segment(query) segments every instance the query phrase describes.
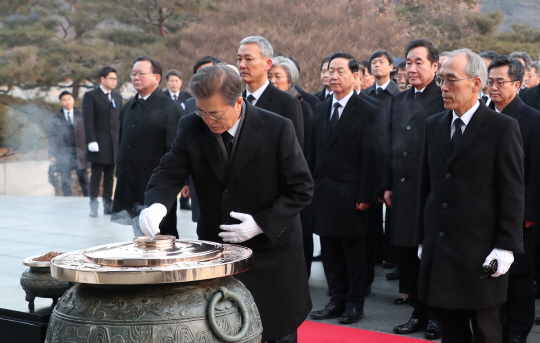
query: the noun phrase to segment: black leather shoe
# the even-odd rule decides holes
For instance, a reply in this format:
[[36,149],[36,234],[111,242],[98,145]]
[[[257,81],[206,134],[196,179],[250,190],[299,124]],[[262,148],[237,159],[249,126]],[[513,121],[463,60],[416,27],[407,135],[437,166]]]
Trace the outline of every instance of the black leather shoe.
[[409,300],[408,298],[400,298],[402,297],[398,298],[393,301],[395,303],[393,304],[400,305],[406,304],[410,301]]
[[386,279],[389,280],[399,280],[400,274],[399,268],[394,271],[386,274]]
[[338,321],[342,324],[350,324],[358,322],[364,317],[364,314],[363,310],[358,310],[355,308],[348,308],[341,316]]
[[428,323],[425,334],[425,338],[429,340],[434,340],[438,339],[442,337],[442,333],[438,321],[434,320],[428,320]]
[[426,328],[427,324],[426,321],[423,321],[419,319],[411,318],[410,318],[408,322],[404,324],[394,327],[393,331],[398,334],[409,334],[417,332]]
[[526,338],[524,338],[521,336],[517,334],[512,334],[512,333],[507,336],[507,338],[506,343],[527,343]]
[[540,317],[536,317],[535,319],[535,323],[536,325],[540,325]]
[[335,304],[329,303],[324,309],[316,311],[314,311],[310,313],[310,318],[318,320],[323,319],[327,319],[339,317],[342,315],[345,309],[343,305],[341,306]]
[[397,264],[390,262],[383,261],[382,265],[384,269],[388,269],[397,267]]

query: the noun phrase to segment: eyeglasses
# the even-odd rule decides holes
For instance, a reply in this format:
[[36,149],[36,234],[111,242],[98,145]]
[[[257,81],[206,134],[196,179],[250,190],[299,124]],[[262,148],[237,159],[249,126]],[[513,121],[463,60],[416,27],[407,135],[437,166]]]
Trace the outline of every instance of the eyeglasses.
[[475,78],[474,77],[470,77],[458,79],[447,78],[443,78],[439,76],[436,76],[435,79],[436,84],[440,87],[441,87],[446,83],[448,87],[453,87],[455,83],[455,82],[467,79]]
[[508,82],[515,82],[518,80],[508,80],[510,81],[502,80],[498,80],[488,79],[487,84],[488,87],[492,87],[494,84],[497,85],[498,88],[504,87],[505,83]]
[[118,79],[115,77],[106,77],[107,80],[112,80],[116,81]]
[[140,79],[141,78],[146,75],[150,74],[154,74],[152,73],[148,73],[140,72],[138,73],[132,72],[130,75],[131,78],[133,79],[137,77],[137,75]]
[[209,118],[214,120],[217,121],[221,120],[224,115],[232,106],[232,105],[228,107],[227,110],[223,111],[222,111],[220,115],[210,114],[208,114],[199,110],[195,110],[194,113],[203,119],[205,119]]

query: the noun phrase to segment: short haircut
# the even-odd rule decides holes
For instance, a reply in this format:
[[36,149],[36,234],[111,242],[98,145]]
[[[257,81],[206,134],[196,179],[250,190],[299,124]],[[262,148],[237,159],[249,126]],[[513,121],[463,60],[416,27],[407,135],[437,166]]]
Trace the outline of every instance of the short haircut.
[[357,60],[358,68],[359,75],[360,73],[363,77],[365,74],[365,68],[360,62],[359,64]]
[[343,58],[348,60],[348,66],[351,72],[353,73],[358,72],[358,63],[356,59],[350,54],[343,52],[337,52],[333,54],[332,54],[329,60],[329,67],[331,62],[331,61],[337,58]]
[[59,96],[59,100],[61,100],[64,96],[69,95],[73,97],[72,93],[71,93],[68,91],[62,91]]
[[203,57],[196,62],[193,68],[193,74],[196,74],[200,66],[205,64],[212,63],[212,65],[216,65],[221,62],[220,60],[212,56],[207,56]]
[[409,52],[414,49],[420,47],[425,47],[428,51],[428,59],[432,64],[439,61],[439,56],[438,47],[430,40],[426,38],[418,38],[412,40],[406,44],[405,51],[405,58],[407,58]]
[[523,65],[518,59],[512,58],[508,56],[503,55],[495,58],[490,64],[487,69],[489,74],[490,70],[498,67],[509,66],[508,75],[511,80],[518,80],[522,85],[525,73],[525,69]]
[[242,81],[239,75],[231,68],[225,65],[214,65],[203,68],[197,73],[194,75],[189,83],[189,89],[196,99],[207,99],[218,93],[222,96],[225,102],[231,106],[234,104],[241,95],[242,91]]
[[489,51],[485,51],[480,53],[479,55],[482,59],[483,58],[487,59],[491,61],[495,59],[496,57],[501,56],[496,52],[491,50]]
[[[363,60],[359,62],[360,64],[364,66],[364,67],[368,72],[371,76],[371,66],[370,62],[366,60]],[[365,76],[365,72],[364,70],[364,74]]]
[[393,56],[388,52],[385,50],[377,50],[371,55],[369,61],[371,65],[372,60],[376,58],[380,57],[384,55],[387,59],[390,65],[392,65],[394,60]]
[[273,67],[282,67],[285,71],[287,75],[289,86],[289,88],[293,86],[298,82],[299,76],[299,72],[295,64],[290,58],[282,56],[277,56],[272,59]]
[[160,63],[158,61],[151,57],[147,56],[139,56],[134,60],[134,64],[141,61],[147,61],[151,63],[152,71],[152,73],[157,74],[161,77],[162,77],[162,67]]
[[521,51],[517,51],[510,54],[509,57],[514,58],[522,58],[525,63],[525,68],[528,73],[531,69],[532,61],[530,57],[526,52]]
[[460,54],[464,54],[467,59],[467,64],[464,71],[466,75],[472,78],[479,77],[481,80],[482,84],[485,84],[487,80],[487,69],[484,62],[480,56],[469,49],[460,49],[452,51],[448,54],[448,58],[454,57]]
[[182,77],[180,71],[174,69],[170,69],[172,70],[167,71],[166,76],[166,80],[168,81],[170,76],[177,76],[181,81],[182,79]]
[[406,69],[406,61],[403,61],[401,62],[397,65],[396,70],[405,69]]
[[273,56],[273,50],[272,46],[269,41],[265,38],[261,36],[250,36],[245,38],[240,42],[240,46],[242,45],[251,44],[255,44],[259,46],[259,49],[260,53],[263,57],[272,58]]
[[330,56],[327,56],[323,58],[321,62],[320,69],[321,72],[323,67],[323,66],[330,61]]
[[117,74],[117,71],[113,68],[109,66],[106,66],[100,70],[98,74],[99,78],[103,77],[106,78],[110,73],[114,73]]
[[536,69],[535,70],[535,74],[538,76],[536,77],[540,77],[540,69],[539,64],[538,62],[531,64],[531,71],[532,73],[532,68]]

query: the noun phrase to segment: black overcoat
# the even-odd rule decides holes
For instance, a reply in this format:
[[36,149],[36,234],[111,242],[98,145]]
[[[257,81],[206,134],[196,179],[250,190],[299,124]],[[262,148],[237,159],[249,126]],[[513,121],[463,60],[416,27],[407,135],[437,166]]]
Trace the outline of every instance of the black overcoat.
[[[71,148],[70,135],[65,116],[64,111],[60,110],[59,112],[54,113],[51,119],[49,131],[49,138],[48,142],[49,146],[49,157],[55,157],[58,164],[64,164],[69,163]],[[75,149],[77,157],[77,161],[78,169],[84,169],[89,168],[89,164],[86,161],[86,150],[85,133],[83,115],[81,111],[74,108],[73,111],[73,121],[75,140]]]
[[450,134],[452,111],[446,111],[428,118],[425,127],[425,141],[422,155],[417,234],[417,243],[423,244],[419,283],[419,299],[430,306],[451,309],[480,309],[499,305],[506,301],[508,274],[495,278],[491,277],[481,278],[483,274],[482,265],[492,249],[497,248],[511,251],[515,253],[524,252],[521,239],[524,208],[523,157],[522,141],[517,120],[488,109],[481,100],[480,105],[463,132],[463,139],[452,154]]
[[385,121],[388,121],[393,96],[400,93],[399,87],[395,81],[391,80],[387,87],[381,94],[377,95],[376,92],[376,83],[369,87],[365,90],[365,94],[383,103],[384,111]]
[[321,102],[321,103],[327,100],[326,95],[325,97],[326,91],[325,93],[326,88],[323,88],[322,90],[314,94],[314,96],[318,98]]
[[[272,83],[269,83],[265,90],[257,101],[255,106],[277,114],[291,120],[295,129],[297,138],[302,148],[304,144],[304,127],[302,111],[300,101],[290,94],[282,91],[274,86]],[[242,94],[245,100],[246,97],[246,90]]]
[[417,196],[419,181],[419,173],[425,122],[427,118],[434,114],[444,111],[444,105],[440,89],[433,80],[426,88],[418,100],[415,100],[415,87],[411,88],[394,96],[392,102],[386,135],[387,143],[386,142],[385,167],[383,173],[382,189],[393,191],[391,218],[391,243],[396,246],[407,247],[414,247],[416,243],[414,237],[415,233],[417,209]]
[[381,110],[361,98],[354,92],[344,108],[333,138],[329,139],[328,132],[332,103],[330,99],[317,106],[314,114],[313,135],[313,147],[309,152],[308,161],[313,173],[315,184],[314,196],[311,204],[314,215],[314,229],[315,233],[322,236],[337,237],[356,237],[368,233],[367,212],[356,210],[356,202],[372,204],[378,203],[377,193],[380,182],[380,172],[382,156],[382,138],[383,128]]
[[533,108],[533,109],[540,110],[540,85],[538,85],[532,88],[520,91],[519,95],[525,104]]
[[171,152],[166,154],[152,176],[145,194],[145,205],[161,203],[170,208],[187,177],[191,173],[200,203],[200,214],[197,226],[198,238],[221,243],[219,224],[239,222],[229,216],[231,211],[251,214],[264,233],[240,244],[253,250],[253,267],[249,271],[235,275],[252,293],[261,316],[263,327],[263,342],[285,336],[295,330],[305,319],[311,308],[311,303],[303,254],[301,225],[298,214],[311,199],[313,183],[308,167],[299,145],[291,122],[267,111],[256,108],[246,102],[246,114],[228,171],[215,137],[201,118],[192,113],[180,119],[178,133]]
[[[528,273],[533,271],[535,267],[535,242],[536,232],[540,218],[540,130],[540,112],[528,106],[517,95],[501,112],[518,121],[523,142],[524,158],[525,209],[524,214],[524,220],[538,223],[538,224],[529,228],[523,227],[523,239],[525,254],[514,254],[515,260],[510,269],[510,273],[517,274]],[[490,108],[494,108],[494,102],[492,106],[490,103]]]
[[111,102],[99,86],[96,89],[86,92],[83,97],[82,108],[84,118],[86,139],[86,143],[97,142],[99,147],[99,152],[93,152],[87,151],[86,158],[88,162],[95,163],[112,165],[116,164],[118,151],[120,122],[119,117],[122,106],[122,96],[118,93],[111,90],[111,97],[115,100]]
[[128,211],[132,217],[138,215],[144,202],[144,193],[153,171],[158,166],[161,159],[171,148],[178,125],[178,121],[182,112],[180,105],[164,95],[161,89],[157,88],[146,100],[139,99],[137,96],[129,100],[125,105],[120,115],[121,126],[120,133],[120,143],[116,173],[117,180],[113,204],[113,221],[121,221],[115,213],[119,213],[124,210]]

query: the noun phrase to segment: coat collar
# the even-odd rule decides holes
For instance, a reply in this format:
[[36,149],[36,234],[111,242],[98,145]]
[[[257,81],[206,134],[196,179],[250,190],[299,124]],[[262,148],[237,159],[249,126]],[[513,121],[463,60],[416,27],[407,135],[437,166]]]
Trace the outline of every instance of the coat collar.
[[326,105],[328,109],[324,112],[328,115],[324,118],[325,132],[324,139],[327,147],[330,147],[336,139],[336,138],[340,136],[340,132],[343,130],[347,123],[357,110],[359,96],[353,90],[353,93],[343,110],[343,111],[337,125],[335,133],[332,138],[328,141],[328,132],[330,117],[329,115],[332,107],[332,101],[328,101]]
[[139,98],[138,94],[134,96],[133,101],[131,104],[131,107],[138,103],[149,104],[155,104],[160,98],[165,96],[162,91],[160,87],[157,87],[146,100],[141,100],[143,99]]
[[420,96],[420,100],[415,100],[415,88],[411,87],[408,91],[407,98],[411,101],[412,107],[410,112],[411,114],[409,120],[413,119],[417,115],[423,111],[426,107],[430,106],[433,102],[438,101],[442,101],[442,93],[440,88],[433,79],[426,87]]
[[526,106],[517,94],[514,99],[505,107],[501,113],[502,113],[511,117],[517,120],[521,119],[523,107]]

